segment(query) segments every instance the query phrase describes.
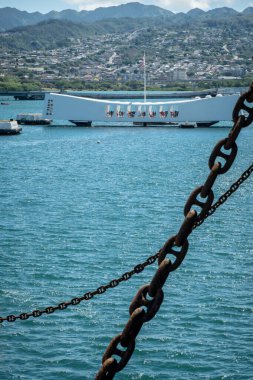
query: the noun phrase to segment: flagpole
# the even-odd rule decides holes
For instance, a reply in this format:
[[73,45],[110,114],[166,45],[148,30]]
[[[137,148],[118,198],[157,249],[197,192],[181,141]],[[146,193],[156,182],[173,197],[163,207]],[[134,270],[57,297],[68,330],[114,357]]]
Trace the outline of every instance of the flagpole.
[[146,103],[146,66],[145,51],[144,54],[143,62],[144,66],[144,103]]

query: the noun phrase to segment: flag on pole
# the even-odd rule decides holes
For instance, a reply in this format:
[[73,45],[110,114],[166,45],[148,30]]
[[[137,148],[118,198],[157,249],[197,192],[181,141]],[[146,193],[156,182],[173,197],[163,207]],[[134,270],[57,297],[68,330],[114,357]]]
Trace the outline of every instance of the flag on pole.
[[142,60],[139,65],[140,69],[141,68],[145,67],[145,52]]

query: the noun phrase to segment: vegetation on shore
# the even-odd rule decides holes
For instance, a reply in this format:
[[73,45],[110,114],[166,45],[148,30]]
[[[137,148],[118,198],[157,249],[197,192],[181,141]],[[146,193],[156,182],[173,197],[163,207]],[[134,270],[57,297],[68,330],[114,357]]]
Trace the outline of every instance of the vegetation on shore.
[[[57,89],[58,90],[71,90],[104,91],[110,90],[117,91],[143,91],[143,82],[139,81],[126,82],[100,81],[87,82],[77,79],[73,80],[57,79],[45,84],[37,80],[35,81],[27,79],[22,79],[17,76],[7,76],[3,77],[0,77],[0,91],[33,91]],[[160,86],[159,85],[147,86],[147,90],[152,91],[180,91],[203,90],[209,88],[232,87],[247,87],[252,80],[252,78],[245,78],[243,79],[234,79],[202,81],[186,82],[173,82]]]

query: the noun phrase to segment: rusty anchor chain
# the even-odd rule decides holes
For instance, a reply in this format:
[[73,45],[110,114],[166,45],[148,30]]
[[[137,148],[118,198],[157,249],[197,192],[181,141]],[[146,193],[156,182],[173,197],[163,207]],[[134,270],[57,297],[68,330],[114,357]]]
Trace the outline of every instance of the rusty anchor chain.
[[[253,82],[248,91],[240,96],[234,108],[232,117],[234,124],[227,138],[220,141],[216,144],[211,153],[208,164],[210,171],[205,183],[201,186],[196,188],[190,195],[184,207],[184,220],[177,234],[169,239],[160,250],[158,253],[158,268],[150,283],[141,287],[131,302],[129,309],[130,318],[122,332],[111,340],[102,358],[102,365],[96,376],[96,380],[100,380],[113,379],[116,373],[122,370],[126,365],[130,359],[134,351],[135,345],[135,340],[143,324],[151,320],[157,313],[163,301],[164,296],[163,287],[170,273],[179,267],[183,261],[187,253],[189,246],[188,237],[194,228],[203,223],[204,219],[213,213],[236,189],[243,176],[249,176],[253,169],[253,163],[234,186],[234,185],[212,206],[214,195],[212,187],[218,176],[225,173],[229,170],[233,163],[237,154],[237,147],[236,140],[242,128],[246,127],[252,123],[253,119],[253,110],[246,103],[253,103]],[[193,206],[198,206],[200,209],[199,215]],[[121,358],[118,362],[113,355]],[[218,157],[222,158],[223,162],[218,161]],[[172,262],[172,257],[175,257]]]

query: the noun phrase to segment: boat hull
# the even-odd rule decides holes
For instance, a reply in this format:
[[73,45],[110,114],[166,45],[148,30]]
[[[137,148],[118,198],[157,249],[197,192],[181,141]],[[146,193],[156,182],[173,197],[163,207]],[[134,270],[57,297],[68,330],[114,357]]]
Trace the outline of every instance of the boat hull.
[[10,120],[0,120],[0,135],[12,135],[20,133],[22,130],[22,128],[18,126],[18,124],[16,120],[12,120],[12,119]]
[[79,127],[90,127],[92,123],[91,121],[75,120],[68,120],[72,123]]
[[16,118],[18,124],[23,125],[47,125],[51,124],[51,120],[46,118],[43,118],[41,113],[25,113],[23,114],[18,114]]
[[12,135],[19,134],[22,130],[22,128],[12,129],[1,129],[0,127],[0,135]]
[[23,125],[47,125],[51,124],[51,121],[44,120],[36,121],[22,120],[18,120],[18,124]]

